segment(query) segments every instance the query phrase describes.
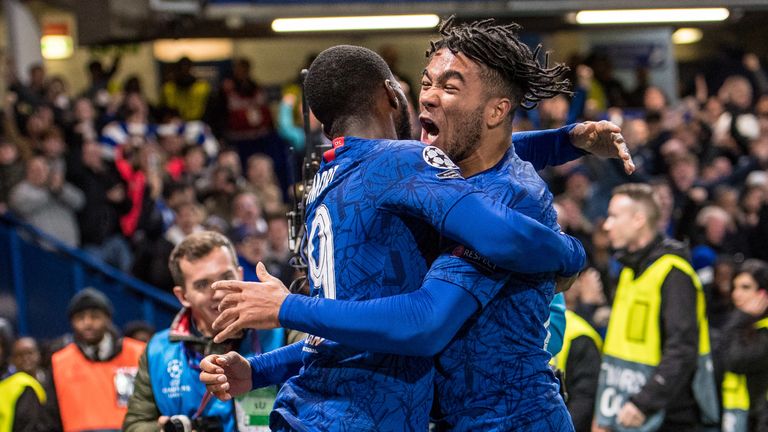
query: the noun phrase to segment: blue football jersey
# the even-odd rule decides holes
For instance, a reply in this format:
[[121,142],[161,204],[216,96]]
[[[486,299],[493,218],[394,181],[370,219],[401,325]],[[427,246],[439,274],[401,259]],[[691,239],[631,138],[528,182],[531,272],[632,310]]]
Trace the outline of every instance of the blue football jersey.
[[[410,292],[419,288],[427,271],[426,251],[434,246],[436,237],[429,225],[440,227],[447,213],[456,202],[476,189],[462,179],[456,166],[438,149],[413,141],[368,140],[346,136],[332,160],[324,162],[307,197],[308,269],[312,295],[345,300],[366,300]],[[319,431],[427,431],[433,392],[433,362],[431,358],[402,356],[361,351],[310,335],[305,342],[302,369],[299,375],[288,380],[279,392],[271,418],[272,427]]]
[[[549,305],[553,298],[555,285],[555,274],[519,274],[499,271],[493,266],[483,265],[484,260],[458,245],[453,251],[439,256],[426,277],[442,279],[463,287],[476,298],[481,308],[464,326],[441,354],[436,357],[436,415],[444,425],[454,430],[469,431],[486,430],[547,431],[573,430],[570,417],[558,390],[558,384],[548,365],[550,354],[544,349],[547,332],[545,325],[549,317]],[[520,159],[511,146],[504,158],[495,167],[466,179],[492,197],[558,231],[557,216],[552,204],[552,194],[531,164]]]

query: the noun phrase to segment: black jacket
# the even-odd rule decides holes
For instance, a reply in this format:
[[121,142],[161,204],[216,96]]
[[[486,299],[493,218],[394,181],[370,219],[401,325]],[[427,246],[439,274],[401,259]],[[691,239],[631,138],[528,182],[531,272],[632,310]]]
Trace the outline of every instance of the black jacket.
[[[696,290],[693,280],[685,273],[673,267],[667,276],[661,287],[661,296],[660,329],[662,348],[662,355],[660,363],[642,390],[630,399],[644,413],[648,415],[662,409],[666,410],[665,421],[661,429],[675,430],[687,425],[696,425],[699,421],[699,411],[693,395],[692,382],[697,363],[699,334],[696,313]],[[633,269],[637,277],[659,258],[667,254],[674,254],[689,260],[688,252],[686,246],[679,242],[658,236],[647,247],[632,253],[623,253],[618,258],[622,264]]]
[[582,336],[572,339],[565,372],[566,389],[568,394],[567,408],[571,415],[576,432],[587,432],[591,430],[600,371],[600,352],[594,341],[589,336]]
[[[112,162],[105,162],[103,171],[97,172],[88,167],[82,166],[80,170],[72,173],[72,180],[75,185],[82,190],[86,198],[86,204],[78,214],[78,218],[81,232],[82,244],[87,245],[99,245],[114,234],[121,234],[120,223],[120,217],[131,210],[131,202],[128,196],[127,186]],[[118,185],[122,185],[124,192],[124,198],[118,202],[110,201],[107,195],[108,191]]]
[[737,309],[731,312],[730,318],[723,330],[722,344],[720,348],[724,369],[739,374],[746,375],[750,401],[756,401],[750,405],[750,430],[754,430],[759,412],[767,407],[760,401],[765,400],[768,389],[768,329],[755,329],[754,325],[756,321],[765,317],[756,318]]

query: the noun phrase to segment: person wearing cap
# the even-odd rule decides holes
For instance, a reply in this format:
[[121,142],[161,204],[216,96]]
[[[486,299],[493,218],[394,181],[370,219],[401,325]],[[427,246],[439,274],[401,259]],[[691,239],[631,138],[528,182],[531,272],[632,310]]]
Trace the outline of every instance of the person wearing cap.
[[133,391],[133,380],[137,371],[139,358],[145,347],[144,343],[127,337],[122,338],[116,333],[112,322],[113,306],[109,299],[101,292],[93,288],[85,288],[72,298],[67,308],[67,312],[74,334],[74,341],[55,353],[52,358],[52,374],[55,391],[51,395],[51,407],[55,413],[54,418],[60,419],[62,431],[99,431],[120,430],[127,408],[128,399]]
[[169,328],[155,334],[148,343],[145,353],[141,356],[133,394],[130,399],[123,427],[126,432],[156,431],[170,421],[175,422],[181,415],[191,419],[197,413],[206,424],[219,426],[225,432],[252,430],[248,427],[262,425],[272,407],[276,393],[275,388],[261,389],[234,401],[205,400],[206,386],[198,380],[200,370],[198,365],[204,356],[233,350],[243,355],[252,355],[278,348],[283,344],[283,329],[262,331],[248,330],[221,343],[213,343],[212,323],[219,315],[218,307],[224,293],[212,290],[211,285],[218,280],[242,279],[243,269],[238,265],[237,256],[230,239],[214,231],[202,231],[189,234],[172,251],[168,264],[175,283],[173,291],[183,307]]

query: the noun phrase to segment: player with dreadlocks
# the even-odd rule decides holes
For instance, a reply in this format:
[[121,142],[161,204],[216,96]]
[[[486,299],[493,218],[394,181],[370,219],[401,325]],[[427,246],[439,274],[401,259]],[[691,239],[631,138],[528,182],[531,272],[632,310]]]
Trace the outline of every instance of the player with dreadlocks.
[[[438,399],[445,416],[443,424],[458,430],[568,430],[573,429],[547,365],[549,357],[542,348],[546,337],[547,304],[552,297],[555,280],[552,273],[525,276],[503,272],[465,248],[454,247],[452,253],[440,257],[419,291],[364,302],[290,296],[277,280],[266,274],[260,276],[264,283],[239,284],[237,296],[261,297],[238,311],[247,314],[249,325],[263,328],[278,325],[299,329],[359,349],[408,355],[431,356],[438,353]],[[523,147],[535,166],[522,162],[510,145],[512,111],[524,100],[527,107],[544,97],[567,91],[567,85],[556,80],[563,66],[548,69],[539,65],[534,54],[513,37],[516,26],[500,28],[487,21],[464,27],[442,27],[443,39],[434,45],[424,77],[421,102],[423,109],[421,120],[427,131],[424,138],[450,151],[469,175],[469,180],[516,209],[542,221],[557,231],[551,196],[534,169],[578,157],[584,153],[566,145],[570,138],[575,146],[602,156],[619,156],[625,159],[625,169],[632,171],[632,163],[617,129],[606,123],[577,125],[560,130],[549,150],[539,154],[532,147]],[[254,385],[265,377],[265,371],[252,369],[244,359],[230,358],[204,361],[202,378],[217,396],[229,397],[250,387],[245,370],[254,374]],[[463,55],[464,46],[491,46],[496,56],[505,57],[503,40],[512,41],[520,67],[508,62],[505,69],[497,69]],[[413,399],[400,410],[413,413],[412,406],[421,402]],[[454,33],[462,34],[462,44],[451,41]],[[238,327],[240,317],[221,334]],[[532,72],[537,68],[549,78],[544,79]],[[443,46],[449,41],[455,52]],[[539,245],[529,247],[533,254]]]

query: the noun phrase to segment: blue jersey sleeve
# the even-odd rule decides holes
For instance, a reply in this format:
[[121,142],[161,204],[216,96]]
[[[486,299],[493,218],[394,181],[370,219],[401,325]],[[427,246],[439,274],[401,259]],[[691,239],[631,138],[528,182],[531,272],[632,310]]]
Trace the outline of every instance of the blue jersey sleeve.
[[378,157],[366,178],[371,195],[378,197],[377,207],[401,215],[406,215],[425,220],[438,229],[442,227],[445,217],[455,203],[468,194],[478,191],[461,177],[459,168],[439,149],[433,146],[425,146],[419,142],[403,141],[393,141],[389,151]]
[[577,124],[572,124],[556,129],[533,131],[517,132],[512,134],[512,141],[516,154],[522,159],[532,164],[536,170],[540,170],[550,166],[555,166],[563,164],[579,158],[589,153],[572,146],[570,139],[570,132]]
[[252,387],[254,389],[282,383],[292,376],[298,375],[302,365],[302,352],[304,340],[292,344],[266,353],[248,357],[247,359],[251,366],[252,382]]
[[393,142],[392,154],[379,157],[369,175],[369,192],[378,198],[377,204],[381,209],[425,220],[447,237],[466,245],[506,269],[526,273],[556,272],[566,276],[577,273],[583,266],[586,258],[582,244],[569,236],[558,233],[536,221],[493,200],[478,191],[461,177],[457,166],[440,150],[432,146],[424,146],[417,142]]
[[497,271],[496,266],[473,252],[459,245],[452,253],[440,255],[433,263],[426,276],[425,280],[441,280],[461,287],[474,297],[479,304],[484,307],[490,302],[509,280],[510,276],[509,272]]
[[478,305],[468,293],[454,284],[435,279],[425,281],[421,288],[410,293],[363,301],[332,300],[323,298],[289,295],[281,307],[279,318],[281,325],[323,337],[356,349],[412,356],[433,356],[444,348],[471,315],[478,309]]
[[564,336],[566,328],[566,322],[565,313],[566,307],[563,293],[557,293],[550,304],[550,315],[547,328],[548,335],[546,344],[544,348],[553,356],[555,356],[561,351],[563,344]]
[[471,194],[462,198],[455,204],[446,217],[441,232],[448,237],[474,250],[477,254],[506,269],[520,273],[557,273],[563,276],[569,276],[577,273],[585,266],[586,255],[582,244],[577,239],[543,225],[537,221],[491,199],[483,194]]

